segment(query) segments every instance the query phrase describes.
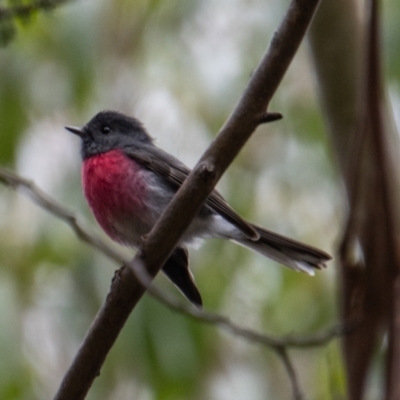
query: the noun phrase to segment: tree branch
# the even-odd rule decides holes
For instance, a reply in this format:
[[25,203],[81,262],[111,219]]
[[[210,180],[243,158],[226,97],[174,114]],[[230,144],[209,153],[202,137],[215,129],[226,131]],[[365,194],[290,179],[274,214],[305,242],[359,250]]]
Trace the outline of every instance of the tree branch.
[[21,189],[22,192],[27,194],[31,199],[41,207],[55,216],[69,224],[78,237],[78,238],[96,248],[113,260],[121,264],[129,263],[128,259],[115,250],[103,240],[99,237],[89,232],[79,220],[73,212],[62,205],[39,188],[31,181],[18,175],[11,171],[1,166],[0,167],[0,181],[7,185],[12,187],[15,189]]
[[[132,265],[135,274],[151,295],[172,310],[209,324],[218,326],[227,331],[237,336],[261,345],[278,349],[283,347],[304,348],[322,346],[334,339],[351,331],[356,326],[355,322],[335,326],[311,336],[289,336],[282,338],[275,337],[257,332],[234,323],[222,315],[203,311],[189,304],[187,305],[162,291],[152,284],[152,279],[143,266],[139,263]],[[31,181],[5,168],[0,165],[0,182],[17,190],[19,189],[44,210],[67,223],[73,230],[78,238],[101,252],[112,260],[119,264],[130,265],[130,261],[106,242],[88,230],[73,212],[52,198]],[[116,274],[115,279],[120,280],[121,269]]]
[[172,310],[191,317],[202,322],[220,327],[226,331],[251,342],[263,345],[277,351],[287,347],[303,349],[325,345],[334,339],[350,332],[359,325],[360,321],[354,321],[341,325],[334,326],[317,334],[302,337],[298,335],[294,336],[278,337],[262,334],[234,323],[228,318],[215,313],[206,312],[195,307],[191,304],[187,305],[180,302],[151,284],[151,278],[142,264],[138,263],[133,266],[135,274],[144,286],[146,286],[150,294]]
[[364,397],[377,347],[382,343],[382,335],[387,331],[386,372],[386,392],[383,396],[387,399],[397,399],[400,392],[398,376],[400,372],[400,326],[399,322],[400,294],[398,288],[400,269],[398,233],[400,224],[399,202],[400,172],[398,164],[399,141],[386,104],[382,76],[382,55],[380,39],[381,31],[379,6],[381,2],[374,0],[367,0],[363,15],[359,14],[356,1],[339,0],[334,2],[326,0],[322,4],[315,21],[312,38],[313,48],[323,103],[331,130],[333,143],[339,160],[349,204],[348,218],[340,250],[340,262],[342,285],[342,300],[343,320],[362,315],[363,321],[359,328],[343,340],[344,356],[348,385],[348,399],[360,399]]
[[151,277],[156,275],[214,187],[222,175],[260,123],[260,116],[264,115],[270,101],[298,48],[314,14],[318,0],[292,0],[288,10],[263,59],[251,78],[243,95],[232,114],[213,143],[203,155],[200,160],[145,240],[141,249],[127,268],[123,268],[113,282],[106,300],[92,324],[55,397],[55,400],[84,399],[94,380],[98,375],[108,353],[132,310],[147,289],[136,277],[133,271],[137,266],[143,264]]
[[[313,335],[278,337],[263,334],[235,323],[228,318],[215,313],[205,312],[191,305],[182,303],[170,295],[162,291],[152,284],[152,280],[142,264],[138,263],[133,266],[135,274],[149,293],[167,307],[174,311],[190,317],[198,321],[218,327],[240,338],[270,348],[280,357],[291,381],[295,399],[301,399],[297,379],[287,353],[287,348],[294,348],[303,349],[325,345],[336,338],[351,331],[356,325],[352,323],[335,326]],[[91,233],[73,212],[56,201],[30,181],[0,166],[0,181],[16,190],[20,190],[42,208],[68,224],[79,238],[98,250],[117,263],[130,264],[129,260],[100,238]],[[121,271],[117,271],[115,279],[121,281]]]
[[304,400],[304,399],[300,386],[296,372],[294,368],[294,366],[285,348],[281,348],[277,353],[281,359],[288,374],[292,387],[293,396],[294,400]]

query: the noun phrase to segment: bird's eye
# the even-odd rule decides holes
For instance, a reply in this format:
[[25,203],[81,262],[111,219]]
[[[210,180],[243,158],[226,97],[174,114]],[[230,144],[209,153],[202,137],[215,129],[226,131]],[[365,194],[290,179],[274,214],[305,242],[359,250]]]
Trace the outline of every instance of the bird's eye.
[[110,127],[105,125],[105,126],[102,127],[101,130],[103,134],[107,134],[110,133],[111,130]]

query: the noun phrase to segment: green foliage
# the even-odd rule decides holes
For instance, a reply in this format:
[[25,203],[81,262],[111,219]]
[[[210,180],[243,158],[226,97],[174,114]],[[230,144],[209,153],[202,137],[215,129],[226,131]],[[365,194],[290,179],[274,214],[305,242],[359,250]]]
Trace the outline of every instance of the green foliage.
[[0,47],[8,45],[14,38],[16,33],[16,29],[15,25],[12,21],[8,20],[4,20],[6,21],[0,22]]

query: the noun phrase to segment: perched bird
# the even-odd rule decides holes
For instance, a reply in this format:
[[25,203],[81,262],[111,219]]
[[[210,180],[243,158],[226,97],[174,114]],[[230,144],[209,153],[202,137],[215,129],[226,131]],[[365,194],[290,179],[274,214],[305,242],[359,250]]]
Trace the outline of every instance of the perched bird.
[[[99,224],[112,239],[122,244],[136,248],[140,245],[141,240],[152,228],[159,217],[191,170],[173,156],[158,148],[141,123],[137,119],[112,111],[104,111],[97,114],[82,128],[67,126],[67,130],[79,136],[82,140],[81,153],[83,161],[82,172],[83,190],[90,207]],[[238,243],[293,269],[313,275],[315,269],[321,269],[331,257],[324,252],[264,229],[241,218],[215,189],[209,196],[201,209],[162,268],[163,271],[191,302],[198,306],[202,306],[202,300],[189,269],[189,260],[186,246],[200,239],[214,237],[228,239]]]

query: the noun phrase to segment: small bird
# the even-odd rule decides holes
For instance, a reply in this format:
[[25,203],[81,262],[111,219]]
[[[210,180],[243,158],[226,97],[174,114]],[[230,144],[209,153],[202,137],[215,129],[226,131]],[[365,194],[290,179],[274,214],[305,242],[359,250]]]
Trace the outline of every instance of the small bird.
[[[70,126],[64,127],[81,138],[82,172],[82,181],[84,193],[95,218],[106,233],[114,240],[120,243],[138,249],[142,239],[152,228],[178,189],[190,173],[190,169],[176,158],[157,147],[138,119],[113,111],[102,111],[97,114],[82,128]],[[187,246],[201,239],[210,238],[224,238],[236,242],[297,271],[302,271],[314,276],[314,269],[322,269],[331,257],[322,251],[264,229],[243,219],[231,208],[218,191],[214,190],[208,197],[201,209],[162,268],[166,275],[195,306],[202,307],[202,299],[189,268],[189,260]]]

